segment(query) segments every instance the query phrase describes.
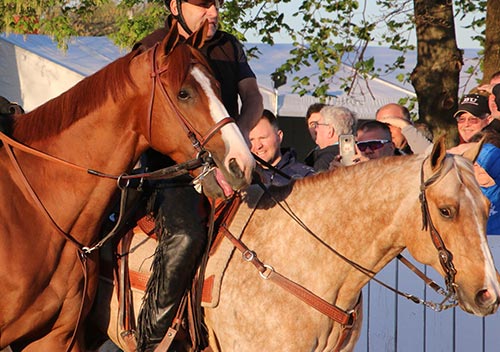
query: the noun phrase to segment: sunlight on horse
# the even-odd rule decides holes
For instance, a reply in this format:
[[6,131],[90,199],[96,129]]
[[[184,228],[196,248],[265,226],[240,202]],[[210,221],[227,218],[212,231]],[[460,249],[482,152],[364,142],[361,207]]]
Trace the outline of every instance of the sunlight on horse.
[[[288,187],[272,189],[262,197],[244,229],[241,240],[258,255],[261,261],[273,267],[276,272],[291,279],[337,307],[348,312],[356,306],[361,290],[371,278],[335,254],[333,250],[375,274],[406,248],[417,261],[432,267],[443,276],[448,276],[441,264],[437,249],[428,229],[423,229],[423,211],[419,199],[424,183],[429,218],[445,249],[451,253],[451,265],[455,270],[449,286],[454,291],[460,307],[467,312],[480,316],[496,313],[499,303],[500,289],[485,233],[488,204],[475,179],[472,164],[461,156],[445,155],[444,143],[438,143],[430,157],[419,155],[386,158],[336,170],[299,180]],[[205,320],[210,332],[210,346],[215,351],[352,351],[360,333],[361,321],[360,315],[343,342],[338,341],[343,329],[339,324],[309,306],[269,280],[263,280],[252,265],[242,260],[238,250],[232,256],[224,274],[217,308],[205,308]],[[151,254],[151,248],[138,256],[134,270],[143,271]],[[109,326],[110,336],[117,336],[116,312],[112,306]],[[296,222],[277,203],[291,212],[321,240],[315,238]],[[136,291],[134,304],[140,304],[140,294]],[[100,306],[99,311],[104,312],[110,308]]]
[[[67,92],[25,115],[18,115],[1,122],[10,132],[9,136],[0,135],[3,145],[0,149],[1,236],[0,259],[0,349],[10,345],[14,351],[81,351],[82,338],[80,329],[92,303],[97,285],[97,251],[87,252],[97,241],[101,223],[118,189],[116,177],[131,170],[142,153],[150,146],[180,162],[193,159],[202,148],[210,153],[233,189],[241,189],[249,184],[254,163],[243,137],[233,120],[227,118],[227,112],[219,98],[217,84],[205,59],[192,45],[203,43],[206,31],[206,27],[182,44],[178,44],[178,34],[174,29],[160,45],[147,51],[135,50],[82,81]],[[88,169],[96,170],[112,177],[97,177],[87,172]],[[197,138],[188,138],[188,133]]]

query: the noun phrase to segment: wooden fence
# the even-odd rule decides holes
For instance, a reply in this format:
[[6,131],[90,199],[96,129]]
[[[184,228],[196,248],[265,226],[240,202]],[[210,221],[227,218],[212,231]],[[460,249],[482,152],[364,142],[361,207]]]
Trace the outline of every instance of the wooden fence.
[[[500,352],[500,311],[493,315],[482,318],[463,312],[459,307],[440,312],[437,312],[399,296],[375,282],[371,281],[363,290],[364,299],[363,326],[362,334],[354,352],[484,352]],[[431,289],[425,286],[419,278],[402,264],[395,260],[378,274],[377,278],[401,291],[412,294],[426,300],[439,301],[440,296]],[[488,236],[496,266],[500,271],[500,236]],[[430,278],[435,279],[439,285],[444,286],[444,281],[433,269],[418,264],[419,269],[424,271]],[[408,260],[412,257],[407,255]]]

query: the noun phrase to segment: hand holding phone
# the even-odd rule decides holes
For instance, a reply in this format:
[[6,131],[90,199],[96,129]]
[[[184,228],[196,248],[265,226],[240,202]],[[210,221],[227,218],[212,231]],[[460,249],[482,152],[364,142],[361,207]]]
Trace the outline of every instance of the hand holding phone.
[[343,166],[352,165],[353,163],[353,157],[356,153],[355,143],[354,136],[351,134],[347,135],[340,135],[339,138],[339,147],[341,158],[341,162]]

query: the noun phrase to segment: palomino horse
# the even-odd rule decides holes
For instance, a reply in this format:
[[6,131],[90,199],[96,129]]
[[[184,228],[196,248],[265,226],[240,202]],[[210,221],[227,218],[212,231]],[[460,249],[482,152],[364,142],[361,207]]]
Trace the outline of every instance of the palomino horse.
[[96,291],[98,251],[94,251],[102,220],[117,189],[117,180],[123,187],[125,177],[120,175],[130,171],[147,148],[152,147],[180,162],[192,159],[201,151],[209,151],[232,188],[239,189],[249,184],[254,163],[243,137],[233,120],[229,119],[218,94],[218,86],[204,58],[193,46],[202,43],[206,33],[206,28],[194,34],[185,44],[179,44],[177,31],[173,31],[158,45],[150,50],[135,50],[82,81],[65,93],[28,114],[15,116],[8,121],[9,136],[1,134],[3,145],[0,150],[0,237],[0,350],[9,345],[14,351],[79,351],[83,349],[81,326],[90,308]]
[[[444,277],[451,304],[456,300],[463,310],[479,316],[495,313],[499,303],[500,289],[485,233],[488,205],[475,179],[472,164],[466,158],[446,154],[442,140],[429,156],[418,155],[380,159],[305,178],[283,188],[272,188],[263,195],[243,229],[240,245],[233,239],[230,243],[245,252],[244,259],[235,250],[225,271],[216,308],[205,308],[205,321],[210,333],[209,346],[216,351],[352,351],[362,328],[358,302],[362,287],[388,263],[406,248],[415,259],[432,267]],[[348,318],[343,325],[336,322],[344,317]],[[309,305],[291,293],[309,301]],[[116,328],[116,322],[111,322],[110,329]],[[352,330],[345,329],[352,323]],[[257,266],[258,272],[250,262]]]

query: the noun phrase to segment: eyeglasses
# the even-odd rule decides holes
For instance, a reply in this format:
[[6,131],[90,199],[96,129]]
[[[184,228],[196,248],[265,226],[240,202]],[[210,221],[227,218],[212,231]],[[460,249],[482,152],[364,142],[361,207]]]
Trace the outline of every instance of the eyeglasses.
[[457,116],[456,120],[458,124],[463,124],[467,122],[470,124],[474,125],[479,123],[484,119],[481,119],[477,117],[466,117],[462,115]]
[[202,7],[207,9],[211,7],[213,5],[215,5],[216,9],[219,9],[223,4],[224,0],[183,0],[183,1],[191,4],[197,6]]
[[381,148],[386,144],[390,142],[389,140],[369,140],[367,141],[357,142],[357,146],[360,151],[363,152],[368,148],[369,148],[373,151],[377,150]]
[[312,121],[308,123],[309,128],[314,129],[315,129],[319,126],[329,126],[329,124],[323,123],[321,123],[317,121]]

